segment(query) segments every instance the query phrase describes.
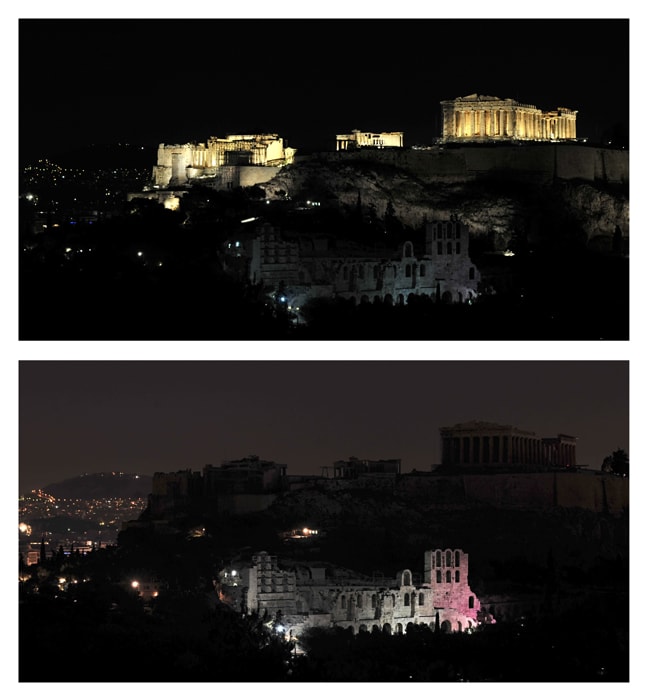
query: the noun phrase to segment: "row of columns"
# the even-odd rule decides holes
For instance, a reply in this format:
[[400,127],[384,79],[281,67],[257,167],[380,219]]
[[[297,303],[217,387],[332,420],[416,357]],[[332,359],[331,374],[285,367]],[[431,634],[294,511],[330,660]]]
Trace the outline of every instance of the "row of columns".
[[442,463],[447,464],[509,464],[574,466],[576,462],[576,449],[574,444],[562,442],[547,442],[535,437],[500,435],[494,436],[477,435],[465,437],[442,437]]
[[453,111],[451,118],[445,114],[445,121],[451,120],[444,125],[444,136],[456,138],[503,138],[507,137],[525,139],[576,139],[576,119],[574,114],[550,116],[544,114],[539,110],[530,111],[526,109],[469,109]]

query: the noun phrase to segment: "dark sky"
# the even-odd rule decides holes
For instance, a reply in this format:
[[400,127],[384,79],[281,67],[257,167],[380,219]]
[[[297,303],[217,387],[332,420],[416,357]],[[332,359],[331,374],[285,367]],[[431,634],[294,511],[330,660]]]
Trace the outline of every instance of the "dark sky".
[[19,130],[22,161],[85,144],[122,141],[147,144],[204,141],[210,136],[257,131],[278,133],[297,149],[333,148],[336,134],[353,130],[404,130],[406,145],[431,142],[440,132],[440,100],[476,93],[520,100],[546,110],[564,107],[578,109],[577,135],[599,139],[603,130],[629,119],[629,21],[621,19],[378,19],[374,20],[304,19],[24,19],[19,22]]
[[289,474],[320,474],[320,467],[351,456],[371,459],[402,458],[404,470],[427,469],[439,460],[438,428],[473,419],[514,425],[547,437],[562,432],[578,436],[577,460],[598,470],[604,457],[619,446],[628,450],[629,394],[628,362],[601,361],[535,362],[517,361],[313,361],[215,361],[21,362],[19,374],[20,492],[85,472],[116,471],[145,474],[191,468],[199,471],[205,464],[255,454],[262,458],[288,464]]

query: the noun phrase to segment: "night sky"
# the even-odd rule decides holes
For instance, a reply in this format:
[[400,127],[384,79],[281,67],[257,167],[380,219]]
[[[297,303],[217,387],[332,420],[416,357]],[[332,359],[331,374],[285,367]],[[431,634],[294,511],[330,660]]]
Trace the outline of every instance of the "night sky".
[[[334,148],[335,134],[355,130],[405,131],[405,145],[430,144],[440,133],[440,100],[476,93],[514,99],[548,110],[565,107],[579,110],[577,134],[599,140],[603,131],[618,124],[629,125],[629,21],[619,19],[102,19],[22,19],[19,24],[19,129],[21,162],[93,143],[125,142],[148,145],[197,141],[229,133],[276,132],[299,150]],[[365,9],[355,16],[373,16]]]
[[183,469],[201,470],[204,465],[256,454],[262,458],[288,464],[288,474],[320,474],[320,467],[352,456],[371,459],[402,458],[402,471],[426,470],[440,459],[438,428],[474,419],[513,425],[545,437],[561,432],[578,436],[577,461],[599,470],[603,458],[617,448],[629,449],[629,379],[627,362],[515,362],[369,361],[271,361],[21,362],[20,367],[20,492],[85,472],[116,471],[145,474]]

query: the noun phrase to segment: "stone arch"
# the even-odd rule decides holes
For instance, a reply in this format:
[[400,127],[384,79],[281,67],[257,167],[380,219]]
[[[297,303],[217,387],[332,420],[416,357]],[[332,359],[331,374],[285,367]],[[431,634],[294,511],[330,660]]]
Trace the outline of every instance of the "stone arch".
[[386,294],[386,295],[384,299],[384,303],[388,306],[392,306],[394,303],[393,296],[390,294]]
[[450,621],[446,620],[444,620],[441,624],[440,630],[441,628],[442,633],[451,633],[452,631],[452,626]]
[[373,299],[373,303],[376,305],[381,303],[381,299],[379,295],[375,295]]
[[461,621],[457,621],[457,631],[461,633],[463,630],[462,623]]
[[375,625],[372,625],[372,631],[371,629],[372,634],[379,633],[380,633],[380,629],[378,625],[377,624],[373,624]]
[[359,634],[362,633],[367,633],[367,627],[365,624],[361,624],[359,627]]
[[396,634],[398,635],[402,635],[403,633],[403,624],[401,623],[397,623],[396,628]]
[[382,630],[384,634],[391,635],[392,633],[391,626],[390,624],[386,622],[383,626],[383,628]]
[[413,257],[413,245],[411,241],[407,241],[404,243],[403,250],[403,256],[404,258],[409,257]]
[[441,301],[444,303],[452,303],[452,295],[450,291],[446,291],[442,294]]
[[413,293],[410,293],[407,298],[407,304],[409,305],[413,305],[411,304],[416,303],[417,295]]
[[405,593],[404,596],[404,606],[406,607],[410,606],[410,595],[409,593]]
[[404,304],[404,298],[403,294],[399,294],[397,300],[397,304],[401,306],[405,305]]
[[366,295],[362,295],[360,301],[361,304],[368,304],[369,302],[369,297]]
[[460,305],[463,301],[463,296],[461,292],[458,292],[458,303],[460,303]]
[[406,626],[406,634],[411,633],[414,629],[414,625],[412,622],[408,622]]
[[411,586],[412,584],[412,576],[410,570],[404,570],[402,574],[402,586]]

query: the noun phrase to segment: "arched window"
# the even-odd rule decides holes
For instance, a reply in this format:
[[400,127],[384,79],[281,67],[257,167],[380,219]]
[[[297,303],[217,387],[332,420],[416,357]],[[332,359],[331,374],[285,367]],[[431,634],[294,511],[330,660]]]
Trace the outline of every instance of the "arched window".
[[470,280],[474,280],[475,278],[475,269],[474,267],[470,267],[469,270],[469,278]]
[[345,608],[346,606],[346,597],[347,596],[343,595],[341,597],[341,608]]
[[469,597],[468,605],[470,609],[473,609],[474,607],[474,597],[472,596]]
[[371,606],[374,608],[376,608],[377,604],[377,595],[375,594],[373,594],[371,598]]
[[423,606],[425,601],[423,592],[420,592],[419,595],[419,606]]
[[450,551],[447,551],[446,554],[446,566],[449,567],[452,565],[452,556]]
[[455,572],[455,582],[459,582],[460,580],[460,572],[461,571],[457,570]]
[[461,250],[461,244],[458,240],[456,243],[456,254],[460,254]]
[[373,279],[377,279],[378,277],[378,267],[376,264],[373,268]]
[[455,553],[455,567],[459,567],[460,565],[460,554],[459,550],[456,550]]
[[348,270],[347,266],[344,266],[343,269],[343,278],[344,280],[348,280]]
[[404,606],[408,607],[410,604],[410,596],[407,592],[404,596]]
[[450,241],[448,242],[447,243],[447,254],[452,254],[453,250],[452,242]]
[[411,581],[410,572],[406,571],[403,575],[403,585],[405,586],[409,586],[411,585]]
[[425,264],[421,264],[420,267],[420,276],[423,277],[424,277],[426,273],[426,269]]
[[439,567],[440,567],[442,562],[441,559],[441,552],[442,551],[438,550],[436,552],[436,566]]
[[436,581],[437,583],[441,583],[442,581],[442,574],[441,570],[437,570],[436,575]]
[[404,245],[404,257],[413,257],[413,254],[412,243],[408,242]]
[[357,606],[358,608],[362,608],[363,606],[363,599],[362,595],[359,594],[357,597]]
[[363,279],[364,277],[364,266],[360,265],[358,267],[358,275],[359,279]]
[[411,277],[411,267],[408,263],[405,268],[405,276],[407,277]]
[[447,583],[451,583],[451,573],[450,571],[446,571],[446,581]]
[[438,241],[437,244],[437,253],[438,255],[442,255],[443,253],[443,245],[442,241]]

